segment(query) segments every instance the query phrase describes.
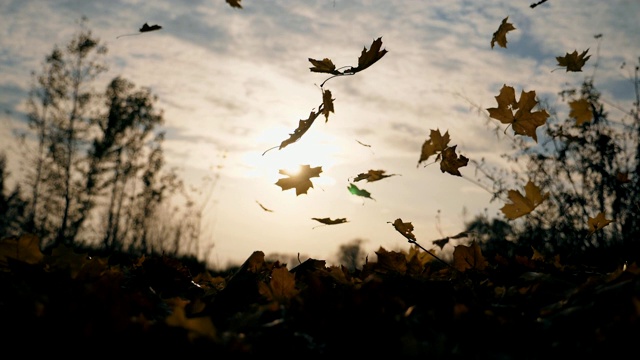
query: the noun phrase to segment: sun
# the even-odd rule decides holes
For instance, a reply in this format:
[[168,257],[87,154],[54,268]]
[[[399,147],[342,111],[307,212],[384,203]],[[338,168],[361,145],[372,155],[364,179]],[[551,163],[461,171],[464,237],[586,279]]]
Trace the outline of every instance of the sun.
[[[325,174],[337,161],[337,156],[342,150],[333,136],[319,131],[312,133],[306,133],[300,140],[281,149],[277,148],[281,142],[289,137],[290,129],[278,128],[263,131],[256,139],[256,143],[264,146],[261,152],[252,152],[245,154],[244,161],[248,168],[247,176],[266,178],[276,181],[281,177],[280,170],[284,170],[293,175],[299,172],[301,164],[313,167],[321,166]],[[277,147],[263,154],[264,151],[275,146]],[[319,179],[316,183],[324,181]]]

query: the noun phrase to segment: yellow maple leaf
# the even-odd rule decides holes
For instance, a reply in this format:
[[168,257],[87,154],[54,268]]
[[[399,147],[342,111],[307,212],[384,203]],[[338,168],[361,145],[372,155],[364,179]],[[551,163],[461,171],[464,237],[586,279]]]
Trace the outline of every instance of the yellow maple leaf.
[[566,72],[581,72],[583,67],[590,56],[585,56],[589,50],[589,48],[579,55],[575,49],[573,53],[566,53],[566,55],[562,57],[557,55],[556,59],[558,62],[557,66],[566,67]]
[[523,135],[531,137],[537,142],[537,138],[536,131],[537,127],[544,125],[549,115],[545,110],[531,111],[538,103],[535,99],[536,95],[535,91],[521,92],[520,100],[516,102],[514,88],[505,84],[501,89],[499,95],[495,97],[499,106],[495,108],[488,108],[489,116],[505,124],[510,124],[513,128],[515,134]]
[[593,118],[593,114],[591,110],[590,102],[586,99],[580,99],[569,102],[569,105],[571,109],[569,116],[577,120],[575,124],[579,126],[586,122],[590,122]]
[[613,220],[605,218],[605,214],[603,212],[599,212],[594,218],[590,217],[588,218],[589,234],[590,235],[603,228],[613,221]]
[[512,24],[507,22],[508,16],[503,19],[497,31],[493,33],[493,36],[491,42],[491,48],[493,49],[496,41],[500,47],[506,48],[507,42],[506,36],[507,32],[517,29]]
[[524,187],[526,196],[524,196],[517,190],[508,190],[508,196],[512,203],[504,205],[501,210],[508,219],[512,220],[530,213],[545,200],[549,197],[549,192],[541,194],[540,189],[530,180]]

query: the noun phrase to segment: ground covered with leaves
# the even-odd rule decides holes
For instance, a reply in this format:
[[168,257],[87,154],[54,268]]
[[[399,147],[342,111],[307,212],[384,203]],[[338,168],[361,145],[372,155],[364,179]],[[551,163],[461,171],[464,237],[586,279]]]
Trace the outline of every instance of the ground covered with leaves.
[[334,356],[420,356],[426,358],[539,359],[554,356],[586,357],[613,356],[636,352],[635,347],[640,335],[640,269],[633,263],[608,272],[560,264],[559,260],[548,261],[537,256],[485,259],[475,243],[460,247],[452,264],[442,263],[416,247],[405,253],[378,249],[376,262],[370,261],[361,269],[350,271],[341,266],[328,266],[324,260],[309,259],[295,266],[266,261],[262,251],[253,252],[242,266],[219,274],[170,256],[99,255],[59,246],[43,254],[35,237],[6,238],[0,242],[0,313],[3,349],[19,350],[21,355],[62,354],[69,356],[114,355],[200,355],[209,357],[238,355],[277,356],[284,358],[319,355]]

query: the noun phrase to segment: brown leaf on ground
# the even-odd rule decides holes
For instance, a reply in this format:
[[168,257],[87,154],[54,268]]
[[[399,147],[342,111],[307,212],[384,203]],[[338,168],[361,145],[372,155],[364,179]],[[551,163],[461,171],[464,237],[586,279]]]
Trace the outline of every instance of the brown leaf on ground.
[[40,239],[36,236],[32,234],[24,234],[19,237],[8,237],[0,240],[0,266],[4,267],[7,266],[8,258],[21,261],[30,264],[38,264],[44,257],[40,249]]
[[458,245],[454,248],[453,257],[453,265],[455,269],[463,272],[470,269],[483,270],[489,265],[487,260],[485,259],[479,246],[476,241],[474,241],[468,246]]

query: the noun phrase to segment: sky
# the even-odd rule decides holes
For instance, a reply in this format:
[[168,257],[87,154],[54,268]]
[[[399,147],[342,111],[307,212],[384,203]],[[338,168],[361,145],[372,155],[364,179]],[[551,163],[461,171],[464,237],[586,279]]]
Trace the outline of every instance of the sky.
[[[359,238],[370,261],[379,248],[407,251],[411,245],[390,223],[399,218],[412,223],[418,244],[432,250],[432,241],[457,234],[478,214],[505,219],[499,210],[505,204],[475,182],[478,177],[474,161],[484,161],[504,169],[509,166],[500,155],[512,152],[508,138],[514,131],[495,132],[498,121],[487,118],[486,108],[497,106],[495,98],[503,85],[513,86],[516,92],[535,90],[538,100],[563,119],[569,108],[557,95],[559,91],[578,84],[595,73],[595,84],[614,110],[630,108],[635,96],[629,76],[640,55],[640,0],[551,0],[531,9],[532,0],[509,1],[287,0],[241,0],[242,8],[233,8],[223,0],[157,1],[127,0],[100,1],[80,0],[0,0],[0,150],[8,153],[10,169],[19,167],[14,130],[23,128],[31,72],[38,69],[55,44],[64,46],[78,29],[78,20],[86,15],[88,28],[109,48],[105,59],[110,69],[97,82],[121,76],[159,96],[157,106],[164,114],[167,137],[164,147],[168,167],[176,167],[187,183],[211,190],[211,198],[202,198],[203,232],[200,255],[215,268],[244,262],[255,250],[270,254],[298,254],[336,264],[338,248]],[[263,153],[281,142],[323,102],[320,84],[330,76],[310,71],[310,59],[330,58],[336,66],[358,66],[358,56],[378,38],[387,52],[379,61],[358,74],[330,79],[322,87],[333,92],[334,108],[327,121],[321,116],[297,143]],[[471,160],[458,177],[440,171],[438,164],[418,163],[421,149],[431,130],[448,131],[457,153]],[[323,169],[307,193],[296,196],[295,190],[284,190],[275,184],[281,177],[279,170],[305,164]],[[591,56],[581,72],[567,72],[557,66],[556,56],[588,49]],[[355,175],[379,169],[395,176],[378,181],[353,183],[371,194],[372,199],[352,195],[347,189]],[[507,33],[507,47],[490,47],[492,36],[506,16],[516,29]],[[136,33],[144,23],[162,25],[162,30],[117,39],[118,35]],[[323,226],[313,218],[347,218],[346,223]],[[460,238],[440,251],[444,259],[455,244],[469,240]],[[204,176],[217,179],[213,185],[201,182]],[[540,142],[545,126],[537,130]]]

